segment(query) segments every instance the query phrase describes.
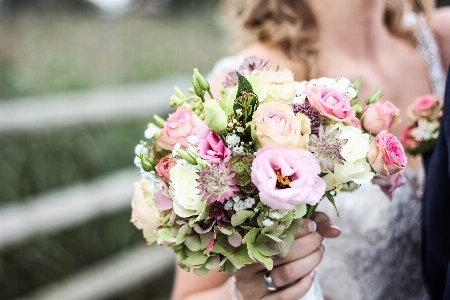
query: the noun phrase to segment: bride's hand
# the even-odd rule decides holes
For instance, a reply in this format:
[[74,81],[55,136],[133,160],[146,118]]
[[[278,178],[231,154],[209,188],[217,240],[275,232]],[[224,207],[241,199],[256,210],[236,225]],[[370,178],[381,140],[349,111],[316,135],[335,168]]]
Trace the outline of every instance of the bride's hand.
[[[305,225],[303,229],[295,235],[295,240],[289,253],[286,257],[282,258],[278,257],[274,258],[274,269],[270,272],[274,285],[280,290],[274,291],[269,291],[264,279],[264,275],[267,271],[262,264],[254,264],[243,267],[235,273],[236,283],[236,289],[240,299],[299,299],[306,294],[312,284],[315,274],[315,268],[321,260],[324,249],[322,243],[323,239],[323,235],[317,231],[318,227],[314,221],[305,219]],[[328,227],[326,214],[321,214],[318,220],[319,230],[323,231],[327,236],[331,237],[335,234]]]

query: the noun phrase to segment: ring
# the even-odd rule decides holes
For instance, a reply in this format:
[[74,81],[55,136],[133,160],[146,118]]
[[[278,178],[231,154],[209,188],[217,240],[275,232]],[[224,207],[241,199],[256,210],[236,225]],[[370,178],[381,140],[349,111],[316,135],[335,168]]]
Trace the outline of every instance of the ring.
[[267,271],[269,272],[264,273],[264,279],[267,287],[269,291],[276,291],[279,289],[277,288],[276,288],[273,282],[271,275],[271,271]]

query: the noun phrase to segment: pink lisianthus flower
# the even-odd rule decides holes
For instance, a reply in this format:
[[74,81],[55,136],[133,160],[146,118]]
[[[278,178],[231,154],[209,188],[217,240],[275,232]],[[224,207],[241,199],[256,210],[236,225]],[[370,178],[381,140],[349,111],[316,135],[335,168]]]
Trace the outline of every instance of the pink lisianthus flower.
[[386,176],[378,175],[373,178],[372,182],[380,187],[383,193],[384,193],[391,201],[393,196],[396,189],[406,184],[406,179],[403,174],[403,172],[398,172],[398,173],[388,176]]
[[422,117],[427,118],[431,120],[435,120],[439,119],[442,115],[442,109],[443,101],[433,95],[424,95],[426,96],[421,96],[417,98],[409,108],[408,107],[407,113],[409,117],[412,121],[416,121]]
[[355,112],[351,106],[350,99],[344,95],[334,89],[321,87],[320,85],[318,86],[306,86],[306,92],[307,98],[312,106],[322,115],[332,120],[332,121],[350,123],[354,120],[355,116]]
[[210,163],[218,164],[222,161],[227,161],[231,155],[231,150],[227,148],[218,135],[210,130],[206,127],[205,127],[197,131],[195,135],[197,136],[199,140],[198,145],[200,158]]
[[259,190],[260,200],[265,204],[273,209],[292,210],[297,204],[307,204],[314,205],[318,203],[325,193],[326,183],[319,177],[320,171],[320,166],[313,154],[306,150],[302,149],[286,149],[281,147],[268,145],[258,150],[252,164],[251,180]]
[[156,166],[156,172],[157,174],[164,182],[169,183],[170,181],[170,170],[176,163],[177,159],[171,157],[171,155],[169,154],[160,160]]
[[192,135],[198,130],[206,126],[204,122],[191,110],[187,108],[183,107],[179,107],[173,114],[170,114],[162,129],[159,137],[155,143],[162,148],[168,150],[172,150],[175,144],[180,143],[181,147],[185,149],[188,145],[187,138]]
[[369,147],[368,158],[369,163],[372,167],[377,173],[385,176],[390,175],[397,173],[405,168],[407,163],[407,159],[403,148],[401,144],[397,138],[393,135],[389,133],[385,130],[382,130],[376,137]]
[[376,102],[365,107],[362,113],[361,119],[363,128],[367,131],[373,134],[377,134],[383,130],[392,131],[399,125],[401,121],[400,114],[400,110],[394,105],[388,101],[384,101],[380,99]]
[[154,195],[155,199],[155,205],[160,211],[169,209],[173,207],[173,202],[170,197],[169,190],[168,186],[167,185],[163,180],[159,185],[158,189],[155,193]]

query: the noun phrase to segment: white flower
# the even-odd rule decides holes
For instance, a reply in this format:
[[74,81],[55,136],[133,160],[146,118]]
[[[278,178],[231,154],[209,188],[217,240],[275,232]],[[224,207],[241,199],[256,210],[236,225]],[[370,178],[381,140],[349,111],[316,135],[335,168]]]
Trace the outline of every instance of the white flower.
[[237,127],[236,130],[241,133],[244,132],[244,128],[242,127]]
[[236,109],[235,113],[238,115],[240,115],[242,113],[242,109]]
[[317,80],[319,84],[326,88],[334,88],[336,84],[336,79],[332,78],[322,77]]
[[188,143],[190,143],[192,145],[198,145],[199,140],[197,136],[193,135],[192,135],[188,137],[187,138]]
[[302,95],[297,96],[293,98],[292,104],[303,104],[305,102],[306,98],[306,94],[302,94]]
[[160,133],[161,129],[152,123],[149,123],[147,128],[144,133],[145,138],[150,139],[155,138],[153,137],[158,138]]
[[234,154],[240,154],[244,152],[244,147],[242,146],[238,146],[234,147],[231,149]]
[[333,87],[331,88],[333,88],[339,92],[343,94],[345,94],[345,93],[349,86],[351,86],[351,85],[350,81],[346,78],[338,78]]
[[234,203],[233,208],[235,211],[239,211],[243,210],[247,208],[244,201],[242,200],[239,201]]
[[240,142],[240,137],[238,135],[234,134],[230,135],[228,135],[225,140],[226,140],[227,145],[232,148],[233,147],[238,146]]
[[264,226],[268,227],[273,225],[274,223],[275,222],[271,220],[267,218],[263,220],[262,223]]
[[411,133],[411,134],[416,140],[420,141],[424,141],[432,139],[437,139],[437,138],[439,134],[438,128],[439,130],[439,122],[437,121],[429,121],[423,118],[422,118],[418,120],[418,127],[414,129]]
[[175,144],[173,149],[172,152],[171,157],[179,157],[179,155],[177,151],[176,150],[181,148],[181,144],[180,143],[176,143],[178,144]]
[[185,218],[195,215],[199,215],[202,211],[207,201],[202,201],[202,197],[198,188],[197,187],[198,183],[197,180],[199,177],[198,172],[198,167],[192,165],[186,162],[183,163],[184,160],[178,160],[176,165],[170,170],[171,186],[173,193],[173,209],[178,216]]
[[140,143],[141,144],[137,144],[135,148],[135,154],[138,155],[145,154],[143,155],[148,155],[149,151],[147,147],[144,144]]
[[234,201],[229,201],[231,200],[227,201],[224,205],[224,209],[227,210],[233,209]]
[[305,95],[305,90],[308,83],[308,81],[302,81],[300,82],[294,81],[295,96],[298,97],[302,96],[300,95]]
[[250,197],[248,197],[244,200],[244,204],[246,208],[251,208],[255,203],[255,199]]
[[137,156],[135,156],[134,161],[135,166],[139,168],[142,168],[142,166],[140,158]]
[[327,171],[327,174],[323,178],[327,185],[327,191],[336,188],[339,190],[343,183],[350,182],[355,182],[356,184],[360,184],[368,182],[373,178],[374,174],[371,170],[370,166],[367,161],[367,155],[370,143],[368,134],[364,134],[360,129],[352,126],[345,126],[341,123],[337,123],[332,128],[340,131],[339,139],[347,140],[340,151],[342,157],[345,159],[344,164],[336,163],[334,165],[334,173]]
[[352,87],[348,87],[345,91],[344,95],[351,99],[355,98],[357,94],[355,89]]

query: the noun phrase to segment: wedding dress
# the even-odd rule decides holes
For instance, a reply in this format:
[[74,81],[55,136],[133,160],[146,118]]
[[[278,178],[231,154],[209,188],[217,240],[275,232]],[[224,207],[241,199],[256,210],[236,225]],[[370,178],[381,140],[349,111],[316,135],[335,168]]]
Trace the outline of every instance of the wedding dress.
[[[323,300],[322,292],[333,300],[368,300],[372,299],[383,300],[397,299],[402,300],[429,299],[423,284],[420,256],[421,224],[421,203],[423,174],[415,174],[407,169],[404,174],[408,182],[396,191],[391,202],[377,185],[369,183],[350,193],[339,193],[335,199],[341,218],[336,217],[335,208],[327,201],[322,201],[317,210],[326,212],[332,219],[333,223],[341,228],[342,232],[339,238],[324,241],[326,249],[311,290],[300,300]],[[414,26],[417,34],[417,49],[428,66],[428,76],[434,94],[439,97],[443,97],[445,84],[445,74],[441,65],[438,46],[431,31],[424,22],[412,13],[405,15],[405,25]],[[229,56],[218,61],[209,76],[211,78],[239,67],[244,58],[237,56]]]

